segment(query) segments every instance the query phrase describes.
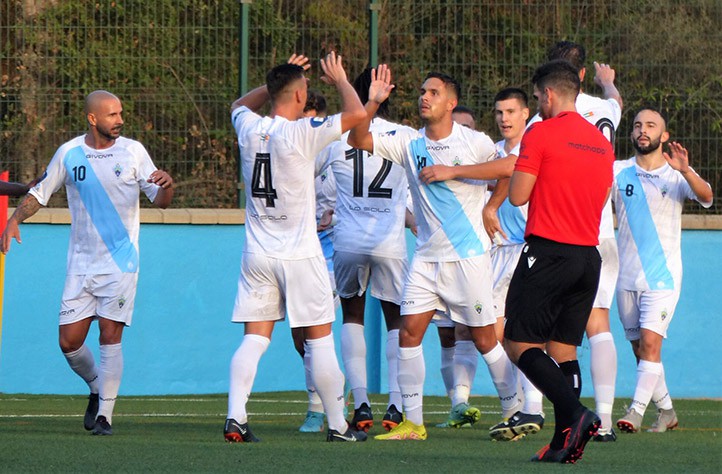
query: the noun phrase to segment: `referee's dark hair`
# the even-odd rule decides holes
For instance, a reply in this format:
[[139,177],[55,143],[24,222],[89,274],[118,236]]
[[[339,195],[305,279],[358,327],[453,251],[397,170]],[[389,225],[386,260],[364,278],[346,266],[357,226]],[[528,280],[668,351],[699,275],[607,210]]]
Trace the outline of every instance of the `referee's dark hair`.
[[580,90],[580,82],[578,73],[572,65],[565,60],[560,59],[548,62],[538,67],[535,72],[532,78],[532,82],[540,92],[549,87],[559,94],[575,99]]
[[272,102],[293,82],[304,77],[304,68],[298,65],[285,63],[275,67],[269,71],[266,77],[266,86]]
[[438,72],[429,72],[424,79],[425,81],[431,78],[435,78],[441,80],[445,85],[447,89],[451,87],[456,96],[457,100],[460,101],[462,97],[461,94],[461,87],[458,81],[452,77],[446,74]]
[[[353,82],[353,86],[362,104],[366,104],[368,101],[368,94],[371,81],[371,74],[372,68],[368,67],[357,76]],[[389,97],[385,101],[380,104],[376,113],[377,116],[386,119],[390,117],[389,106]]]
[[547,60],[550,61],[561,59],[568,61],[573,66],[577,69],[577,73],[585,67],[586,55],[585,48],[581,45],[577,43],[569,41],[560,41],[550,48],[547,53]]

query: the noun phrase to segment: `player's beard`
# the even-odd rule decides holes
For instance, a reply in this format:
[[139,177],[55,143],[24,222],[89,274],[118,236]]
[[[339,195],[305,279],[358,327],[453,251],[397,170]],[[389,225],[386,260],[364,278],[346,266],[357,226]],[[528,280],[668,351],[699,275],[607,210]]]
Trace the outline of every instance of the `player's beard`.
[[653,139],[648,137],[649,143],[645,146],[639,144],[639,137],[633,140],[633,146],[637,152],[641,155],[646,155],[651,153],[657,150],[661,145],[661,138]]
[[107,128],[96,125],[96,129],[99,135],[100,135],[107,140],[110,141],[117,139],[120,135],[122,129],[122,125],[111,127],[113,128]]

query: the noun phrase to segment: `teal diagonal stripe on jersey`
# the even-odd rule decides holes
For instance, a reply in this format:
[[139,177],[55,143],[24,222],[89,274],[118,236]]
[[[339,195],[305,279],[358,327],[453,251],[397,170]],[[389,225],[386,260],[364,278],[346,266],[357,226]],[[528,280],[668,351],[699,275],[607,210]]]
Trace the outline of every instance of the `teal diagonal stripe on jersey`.
[[627,221],[631,234],[637,249],[644,274],[650,289],[674,289],[674,282],[670,271],[667,266],[667,260],[655,225],[649,207],[642,184],[637,174],[635,166],[629,166],[617,175],[617,184],[620,195],[625,208]]
[[67,153],[64,164],[70,179],[74,180],[77,190],[91,220],[121,272],[128,273],[136,273],[138,266],[138,253],[130,238],[119,214],[105,189],[100,182],[81,147],[76,147]]
[[[440,221],[443,231],[461,259],[482,255],[484,252],[484,247],[476,232],[474,227],[465,213],[461,204],[452,190],[443,182],[436,182],[429,185],[424,185],[426,196],[437,217]],[[425,158],[427,167],[433,165],[433,160],[427,150],[424,138],[419,138],[411,142],[411,149],[415,156]]]

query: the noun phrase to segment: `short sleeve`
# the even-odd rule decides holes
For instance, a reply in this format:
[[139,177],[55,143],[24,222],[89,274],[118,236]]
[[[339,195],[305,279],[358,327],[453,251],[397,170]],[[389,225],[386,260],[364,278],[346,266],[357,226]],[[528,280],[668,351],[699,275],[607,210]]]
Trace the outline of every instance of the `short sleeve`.
[[155,199],[159,190],[159,186],[153,183],[149,183],[148,179],[153,172],[157,170],[157,169],[144,146],[140,142],[135,142],[133,148],[133,153],[137,161],[138,171],[137,178],[140,188],[152,203]]
[[543,135],[540,131],[538,125],[534,125],[526,131],[522,139],[519,150],[519,155],[515,165],[515,171],[525,172],[537,176],[539,171],[543,154],[542,152],[543,142]]
[[414,139],[419,137],[420,135],[417,131],[403,127],[399,127],[401,128],[389,130],[382,132],[372,132],[373,136],[373,154],[403,166],[408,152],[409,143]]
[[48,202],[53,194],[64,184],[67,175],[67,171],[64,164],[64,157],[68,150],[68,146],[61,146],[56,152],[51,160],[39,182],[28,193],[33,195],[42,206],[47,206]]

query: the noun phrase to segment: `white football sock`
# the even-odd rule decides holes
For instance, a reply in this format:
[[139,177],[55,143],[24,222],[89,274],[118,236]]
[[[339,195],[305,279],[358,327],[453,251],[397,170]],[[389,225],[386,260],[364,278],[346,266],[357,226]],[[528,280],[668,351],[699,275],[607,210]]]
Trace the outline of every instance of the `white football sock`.
[[517,376],[521,383],[522,389],[524,396],[524,404],[522,410],[523,413],[537,415],[543,415],[543,394],[533,385],[522,371],[517,369],[516,372]]
[[609,332],[605,332],[589,337],[590,351],[591,373],[596,405],[596,412],[601,420],[601,429],[606,432],[612,429],[612,413],[614,401],[617,366],[617,354],[612,334]]
[[674,407],[666,383],[664,367],[662,366],[661,372],[659,376],[658,382],[652,395],[652,400],[655,404],[658,409],[666,410],[670,410]]
[[348,426],[343,414],[343,409],[345,404],[344,393],[344,376],[340,369],[336,355],[333,334],[319,338],[306,340],[311,362],[311,371],[314,385],[323,403],[323,407],[328,421],[328,427],[341,433],[345,433]]
[[308,405],[307,410],[312,412],[323,413],[323,407],[322,402],[315,389],[311,375],[310,364],[310,358],[307,345],[304,341],[304,358],[303,356],[305,379],[308,398]]
[[228,414],[227,418],[235,419],[238,423],[242,424],[247,422],[247,417],[246,404],[250,395],[258,367],[259,360],[270,344],[270,339],[260,335],[252,334],[246,334],[243,339],[241,344],[232,357],[230,369],[230,383],[228,403]]
[[635,391],[631,406],[638,414],[643,415],[648,405],[659,379],[659,377],[662,372],[663,367],[661,363],[640,360],[637,367],[637,382]]
[[456,341],[453,362],[454,386],[452,400],[452,407],[460,403],[468,403],[472,384],[475,376],[478,363],[478,352],[473,341],[462,340]]
[[67,353],[63,353],[71,369],[83,379],[88,385],[91,393],[97,394],[99,390],[99,376],[97,367],[95,365],[93,354],[87,346],[84,343],[78,350]]
[[399,341],[399,329],[395,329],[387,332],[386,354],[389,392],[389,399],[388,406],[395,405],[397,409],[402,410],[402,399],[400,389],[398,383],[398,363]]
[[99,385],[99,405],[98,416],[105,416],[108,422],[112,425],[112,418],[114,407],[118,393],[123,371],[123,357],[121,343],[100,346]]
[[425,363],[423,355],[422,345],[414,347],[399,347],[399,375],[398,379],[403,399],[403,412],[408,420],[417,425],[423,425],[423,390],[425,375]]
[[500,343],[497,343],[493,349],[482,356],[487,364],[492,380],[495,386],[501,402],[503,417],[507,418],[514,414],[521,404],[521,400],[517,392],[516,383],[516,379],[514,375],[513,365],[507,355]]
[[454,357],[455,347],[441,347],[441,362],[440,369],[442,378],[447,394],[450,399],[453,398],[454,380],[453,359]]
[[370,406],[367,389],[366,346],[364,332],[364,326],[353,323],[346,323],[342,325],[341,338],[341,350],[346,376],[348,380],[348,384],[354,399],[354,406],[357,410],[363,402]]

